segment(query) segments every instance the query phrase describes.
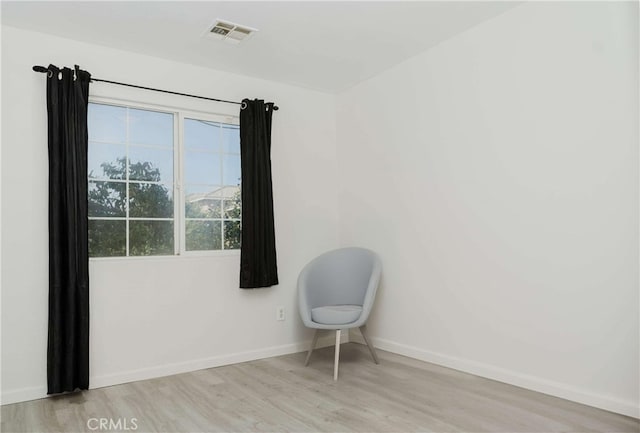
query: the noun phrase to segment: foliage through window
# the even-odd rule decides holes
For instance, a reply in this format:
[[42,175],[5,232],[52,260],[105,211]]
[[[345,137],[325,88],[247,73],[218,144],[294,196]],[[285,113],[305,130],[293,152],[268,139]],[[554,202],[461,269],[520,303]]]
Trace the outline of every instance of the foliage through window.
[[195,251],[239,249],[241,232],[240,165],[239,130],[237,124],[226,123],[210,117],[185,115],[180,112],[166,112],[90,102],[88,119],[89,127],[88,169],[89,177],[89,251],[91,257],[171,255]]

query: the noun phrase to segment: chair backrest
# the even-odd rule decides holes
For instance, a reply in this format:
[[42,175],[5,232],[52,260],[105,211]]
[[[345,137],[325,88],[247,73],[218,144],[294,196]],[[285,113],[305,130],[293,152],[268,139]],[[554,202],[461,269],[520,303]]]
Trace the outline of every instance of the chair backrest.
[[[305,290],[308,307],[313,308],[321,306],[349,304],[354,305],[364,305],[368,288],[374,292],[377,288],[381,266],[380,261],[376,253],[368,249],[351,247],[335,250],[325,253],[313,260],[303,269],[301,276],[304,280],[299,288]],[[370,297],[375,296],[375,292],[369,293]]]

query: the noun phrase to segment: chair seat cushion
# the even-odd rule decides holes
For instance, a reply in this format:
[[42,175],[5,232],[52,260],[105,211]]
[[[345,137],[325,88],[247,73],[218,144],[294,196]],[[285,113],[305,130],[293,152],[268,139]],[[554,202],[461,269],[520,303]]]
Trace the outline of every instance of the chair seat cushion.
[[326,306],[314,308],[311,311],[311,315],[312,321],[320,324],[331,325],[342,325],[351,323],[357,320],[360,316],[362,312],[362,306],[354,305],[334,305],[332,306]]

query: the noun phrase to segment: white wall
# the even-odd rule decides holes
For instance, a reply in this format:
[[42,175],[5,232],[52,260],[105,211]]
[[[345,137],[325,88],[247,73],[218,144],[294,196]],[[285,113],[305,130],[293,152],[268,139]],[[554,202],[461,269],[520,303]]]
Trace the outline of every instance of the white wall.
[[338,159],[342,176],[341,209],[341,243],[373,248],[381,253],[385,267],[382,286],[369,329],[379,347],[639,417],[638,156],[638,3],[547,3],[523,4],[381,74],[338,96]]
[[[333,96],[261,80],[238,76],[26,31],[2,27],[2,389],[3,403],[41,397],[46,394],[46,363],[48,276],[46,78],[31,71],[34,64],[80,65],[97,77],[233,100],[257,97],[276,102],[281,108],[274,116],[272,162],[280,286],[256,290],[238,290],[239,254],[213,258],[117,259],[90,262],[91,306],[91,383],[93,387],[301,350],[300,343],[309,338],[298,318],[294,293],[298,271],[312,257],[338,245],[335,103]],[[218,113],[237,113],[238,107],[93,83],[90,94],[205,110]],[[287,317],[283,323],[275,321],[276,306],[285,305]]]

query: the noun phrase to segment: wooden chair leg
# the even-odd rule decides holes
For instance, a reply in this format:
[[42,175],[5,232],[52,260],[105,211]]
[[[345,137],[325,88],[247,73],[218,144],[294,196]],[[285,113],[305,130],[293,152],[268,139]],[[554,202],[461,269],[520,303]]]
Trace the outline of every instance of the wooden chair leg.
[[368,337],[366,330],[366,326],[364,325],[359,328],[363,337],[376,364],[379,364],[379,361],[373,345]]
[[338,375],[339,356],[340,346],[341,334],[341,330],[337,330],[336,333],[335,353],[334,364],[334,381],[337,381]]
[[311,355],[317,343],[318,338],[320,330],[316,329],[312,340],[311,345],[306,358],[304,365],[307,366],[309,363]]

